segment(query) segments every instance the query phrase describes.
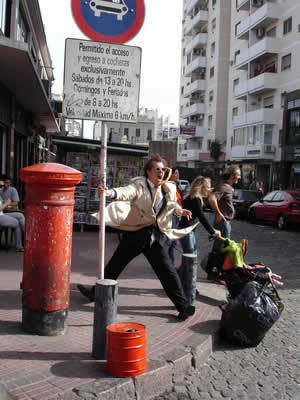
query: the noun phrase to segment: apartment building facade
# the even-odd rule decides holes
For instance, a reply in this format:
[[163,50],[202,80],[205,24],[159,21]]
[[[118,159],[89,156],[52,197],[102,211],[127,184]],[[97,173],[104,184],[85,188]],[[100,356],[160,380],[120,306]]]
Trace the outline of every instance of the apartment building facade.
[[219,160],[225,160],[227,122],[228,82],[230,46],[231,1],[211,0],[183,0],[183,15],[182,54],[180,96],[180,125],[195,127],[195,135],[190,137],[183,137],[178,139],[178,161],[182,166],[191,167],[198,167],[204,162],[214,162],[210,155],[211,144],[216,141],[221,145],[222,153]]
[[0,0],[0,146],[0,173],[9,175],[14,179],[14,183],[18,184],[18,173],[20,168],[32,164],[52,159],[51,145],[51,134],[58,132],[56,105],[51,96],[51,83],[54,79],[52,63],[47,43],[38,0]]
[[244,184],[250,184],[254,178],[263,182],[268,191],[282,184],[286,187],[300,185],[300,151],[300,60],[298,55],[300,50],[300,2],[296,0],[232,0],[230,63],[229,80],[227,157],[233,161],[241,164]]

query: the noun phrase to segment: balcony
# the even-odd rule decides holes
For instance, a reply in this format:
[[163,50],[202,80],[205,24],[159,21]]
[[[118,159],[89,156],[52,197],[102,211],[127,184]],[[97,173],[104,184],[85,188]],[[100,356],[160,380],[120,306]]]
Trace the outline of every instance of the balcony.
[[237,10],[249,10],[250,8],[250,0],[237,0]]
[[235,88],[234,94],[236,98],[242,98],[249,94],[261,94],[269,90],[274,90],[279,87],[278,74],[274,73],[263,73],[249,80],[242,82],[238,85]]
[[275,54],[280,54],[280,41],[275,38],[271,38],[267,37],[259,41],[254,45],[244,51],[236,57],[236,68],[241,69],[247,69],[247,64],[251,61],[256,60],[258,63],[262,59],[270,55]]
[[233,120],[233,128],[246,127],[244,126],[263,124],[268,124],[273,125],[278,124],[282,113],[282,111],[278,109],[261,108],[238,116],[235,116]]
[[233,160],[248,159],[273,159],[276,152],[276,147],[275,145],[271,145],[261,144],[253,145],[247,144],[249,145],[243,145],[233,146],[231,150],[232,158]]
[[201,114],[204,114],[206,111],[206,107],[204,103],[196,103],[188,107],[185,107],[183,111],[183,118],[185,118]]
[[186,12],[189,16],[191,14],[193,10],[196,6],[199,7],[201,5],[202,1],[200,0],[189,0],[187,3],[186,8]]
[[281,15],[282,15],[282,11],[280,6],[276,4],[272,5],[273,4],[266,4],[259,8],[252,14],[247,18],[240,23],[237,28],[237,39],[248,39],[249,35],[249,30],[252,29],[265,28],[274,22],[280,19]]
[[195,71],[196,71],[201,68],[206,68],[207,62],[207,57],[197,56],[190,64],[186,65],[185,70],[185,77],[189,77]]
[[200,150],[198,149],[199,150],[193,149],[189,149],[191,150],[184,150],[178,153],[178,161],[195,161],[199,160],[199,154]]
[[206,90],[207,86],[206,80],[196,80],[189,85],[185,87],[184,92],[184,97],[187,97],[194,93],[204,91]]
[[208,22],[208,11],[206,10],[200,10],[196,15],[192,16],[191,17],[191,18],[186,21],[184,30],[185,34],[189,35],[192,33],[193,29],[197,29],[199,30],[202,26]]
[[[35,62],[32,56],[32,49],[31,44],[13,40],[0,36],[1,82],[15,95],[16,99],[25,110],[29,111],[38,116],[48,132],[58,132],[58,127],[47,90],[47,85],[42,82],[40,75],[40,67],[39,63]],[[51,84],[48,80],[47,83]]]
[[208,34],[206,33],[198,33],[197,35],[186,44],[186,54],[190,53],[194,48],[199,48],[207,45],[208,38]]

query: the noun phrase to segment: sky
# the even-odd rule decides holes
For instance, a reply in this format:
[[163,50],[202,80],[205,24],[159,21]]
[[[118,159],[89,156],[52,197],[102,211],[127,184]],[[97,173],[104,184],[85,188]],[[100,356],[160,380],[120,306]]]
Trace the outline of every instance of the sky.
[[[182,4],[182,0],[144,0],[146,11],[144,23],[139,32],[134,38],[125,44],[142,48],[140,99],[139,106],[151,109],[158,109],[159,115],[169,116],[172,123],[178,124],[180,83]],[[70,38],[90,40],[78,28],[71,12],[71,0],[39,0],[48,45],[54,68],[54,75],[55,79],[52,89],[52,93],[61,94],[63,90],[64,57],[65,39]]]

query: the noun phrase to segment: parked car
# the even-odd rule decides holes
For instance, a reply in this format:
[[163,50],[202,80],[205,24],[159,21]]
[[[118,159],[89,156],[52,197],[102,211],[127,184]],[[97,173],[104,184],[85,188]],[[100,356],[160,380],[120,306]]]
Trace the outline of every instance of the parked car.
[[178,183],[178,187],[179,189],[183,195],[189,192],[190,188],[190,184],[189,181],[185,180],[179,179]]
[[261,196],[259,192],[255,190],[234,189],[233,196],[233,204],[235,208],[236,217],[239,218],[247,218],[248,216],[248,212],[250,204],[251,205],[259,200]]
[[279,229],[284,229],[287,224],[300,224],[300,191],[272,191],[265,196],[259,201],[251,205],[249,209],[249,218],[253,223],[257,220],[262,220],[271,222],[276,224]]

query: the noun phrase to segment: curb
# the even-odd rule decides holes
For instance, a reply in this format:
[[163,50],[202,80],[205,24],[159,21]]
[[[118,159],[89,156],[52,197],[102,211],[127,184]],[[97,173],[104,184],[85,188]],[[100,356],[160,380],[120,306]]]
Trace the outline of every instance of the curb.
[[[193,370],[205,363],[213,351],[214,345],[218,338],[219,321],[213,321],[212,333],[208,335],[200,335],[196,333],[189,338],[188,342],[169,352],[161,355],[160,359],[156,360],[149,360],[147,366],[147,370],[144,374],[131,378],[122,378],[106,377],[89,384],[83,385],[72,390],[77,395],[79,399],[85,400],[92,399],[110,400],[115,399],[130,400],[134,399],[139,400],[150,400],[165,393],[173,390],[176,380],[181,376],[191,374]],[[103,372],[105,372],[105,364],[102,364]]]

